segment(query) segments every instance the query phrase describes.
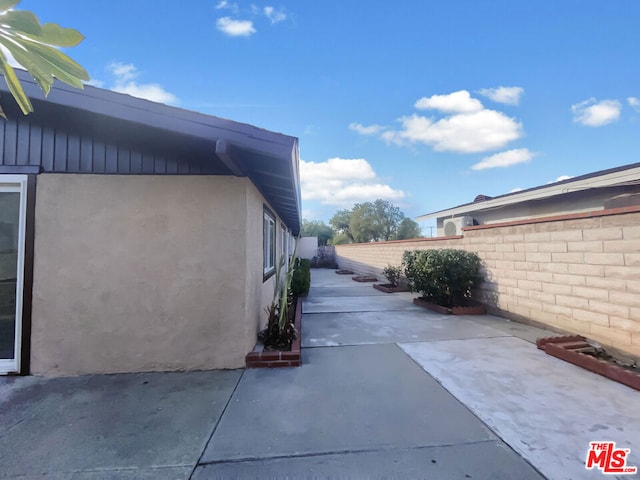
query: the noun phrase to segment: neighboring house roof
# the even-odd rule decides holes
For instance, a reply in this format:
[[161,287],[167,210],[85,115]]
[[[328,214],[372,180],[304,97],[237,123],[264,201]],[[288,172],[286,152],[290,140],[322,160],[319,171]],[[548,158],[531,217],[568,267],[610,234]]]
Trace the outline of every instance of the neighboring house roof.
[[590,189],[628,185],[640,185],[640,163],[632,164],[595,172],[565,180],[495,197],[478,196],[475,201],[447,209],[425,214],[417,217],[418,222],[433,218],[453,217],[470,214],[477,211],[481,211],[509,205],[513,205],[533,200],[539,200],[574,192],[583,191]]
[[[33,104],[35,112],[25,118],[18,110],[4,82],[0,82],[0,91],[3,107],[13,125],[5,128],[14,128],[18,144],[21,140],[20,125],[27,122],[41,128],[53,126],[50,136],[55,136],[57,129],[82,137],[106,137],[119,144],[124,143],[133,150],[159,152],[160,162],[152,160],[149,166],[129,161],[120,165],[117,159],[97,173],[81,161],[75,163],[50,161],[39,165],[41,171],[76,173],[178,174],[203,174],[248,176],[286,224],[298,235],[301,224],[301,209],[299,171],[299,147],[297,138],[255,127],[251,125],[166,105],[91,86],[79,90],[56,81],[46,99],[33,78],[25,70],[16,72]],[[10,156],[4,151],[2,165],[16,167],[33,165],[34,158],[6,159]]]

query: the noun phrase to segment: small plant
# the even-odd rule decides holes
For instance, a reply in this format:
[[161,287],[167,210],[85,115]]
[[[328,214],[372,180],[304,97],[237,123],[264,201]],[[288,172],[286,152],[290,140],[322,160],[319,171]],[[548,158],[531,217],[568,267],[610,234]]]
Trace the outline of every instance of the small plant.
[[403,255],[403,264],[410,291],[419,292],[424,299],[445,307],[462,306],[469,301],[473,287],[479,283],[480,259],[476,253],[455,249],[440,249],[436,250],[425,250],[405,251]]
[[259,333],[258,338],[262,340],[266,349],[275,350],[290,350],[292,341],[297,337],[293,315],[295,312],[295,303],[297,298],[293,291],[292,283],[295,272],[296,259],[294,251],[287,273],[282,276],[282,270],[285,264],[285,259],[283,255],[280,260],[275,272],[274,296],[272,302],[265,310],[267,314],[267,328]]
[[294,266],[294,270],[292,282],[292,289],[295,296],[307,295],[309,291],[311,281],[310,276],[311,260],[301,258],[297,257],[295,261]]
[[395,266],[389,265],[382,270],[383,274],[386,278],[390,286],[394,288],[398,286],[399,281],[403,273],[403,266]]

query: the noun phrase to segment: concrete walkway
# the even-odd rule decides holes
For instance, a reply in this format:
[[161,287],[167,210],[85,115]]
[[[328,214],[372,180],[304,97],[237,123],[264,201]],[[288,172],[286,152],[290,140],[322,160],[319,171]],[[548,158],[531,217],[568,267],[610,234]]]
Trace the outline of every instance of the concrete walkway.
[[101,479],[330,478],[530,479],[579,479],[606,478],[598,471],[586,471],[583,464],[589,441],[612,440],[632,451],[628,465],[640,465],[640,404],[637,392],[543,354],[530,342],[549,333],[494,317],[448,317],[426,311],[411,304],[412,294],[385,294],[328,270],[313,270],[311,291],[303,306],[303,367],[289,369],[88,376],[60,379],[0,378],[0,478]]

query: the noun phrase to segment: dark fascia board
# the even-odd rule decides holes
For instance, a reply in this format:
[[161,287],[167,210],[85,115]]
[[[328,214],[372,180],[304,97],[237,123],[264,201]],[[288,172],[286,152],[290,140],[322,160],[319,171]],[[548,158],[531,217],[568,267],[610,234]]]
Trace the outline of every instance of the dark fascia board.
[[[56,80],[47,98],[27,71],[15,69],[28,97],[60,105],[100,114],[178,133],[213,140],[223,138],[230,143],[260,151],[273,156],[288,159],[297,143],[297,138],[259,128],[251,125],[166,105],[87,85],[81,90],[66,85]],[[5,82],[0,82],[0,91],[9,92]]]
[[301,191],[299,168],[300,163],[299,160],[299,145],[297,137],[294,140],[294,146],[291,152],[290,166],[291,170],[291,174],[294,184],[296,198],[297,218],[298,228],[295,228],[293,232],[294,236],[298,236],[302,225]]
[[[593,172],[561,181],[534,187],[489,198],[492,202],[519,196],[532,192],[553,186],[560,186],[594,178],[610,174],[640,167],[640,162]],[[466,207],[477,206],[487,200],[480,202],[470,202],[453,207],[421,215],[415,218],[419,219],[437,218],[439,214]],[[529,200],[521,200],[523,202]]]

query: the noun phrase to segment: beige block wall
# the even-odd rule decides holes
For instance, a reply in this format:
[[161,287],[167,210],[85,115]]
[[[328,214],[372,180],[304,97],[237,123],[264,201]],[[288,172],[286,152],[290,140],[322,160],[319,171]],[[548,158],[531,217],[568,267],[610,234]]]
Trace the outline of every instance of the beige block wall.
[[31,354],[31,373],[51,375],[147,371],[161,371],[244,367],[244,355],[254,346],[268,287],[262,280],[262,197],[248,179],[218,176],[141,176],[44,174],[39,176],[37,185]]
[[442,248],[458,248],[477,252],[482,260],[484,281],[477,295],[497,313],[525,321],[530,320],[572,333],[582,334],[599,342],[640,357],[640,213],[622,214],[469,230],[465,232],[463,238],[435,239],[335,246],[340,268],[350,268],[359,273],[373,274],[383,278],[380,271],[388,264],[399,265],[404,250]]

